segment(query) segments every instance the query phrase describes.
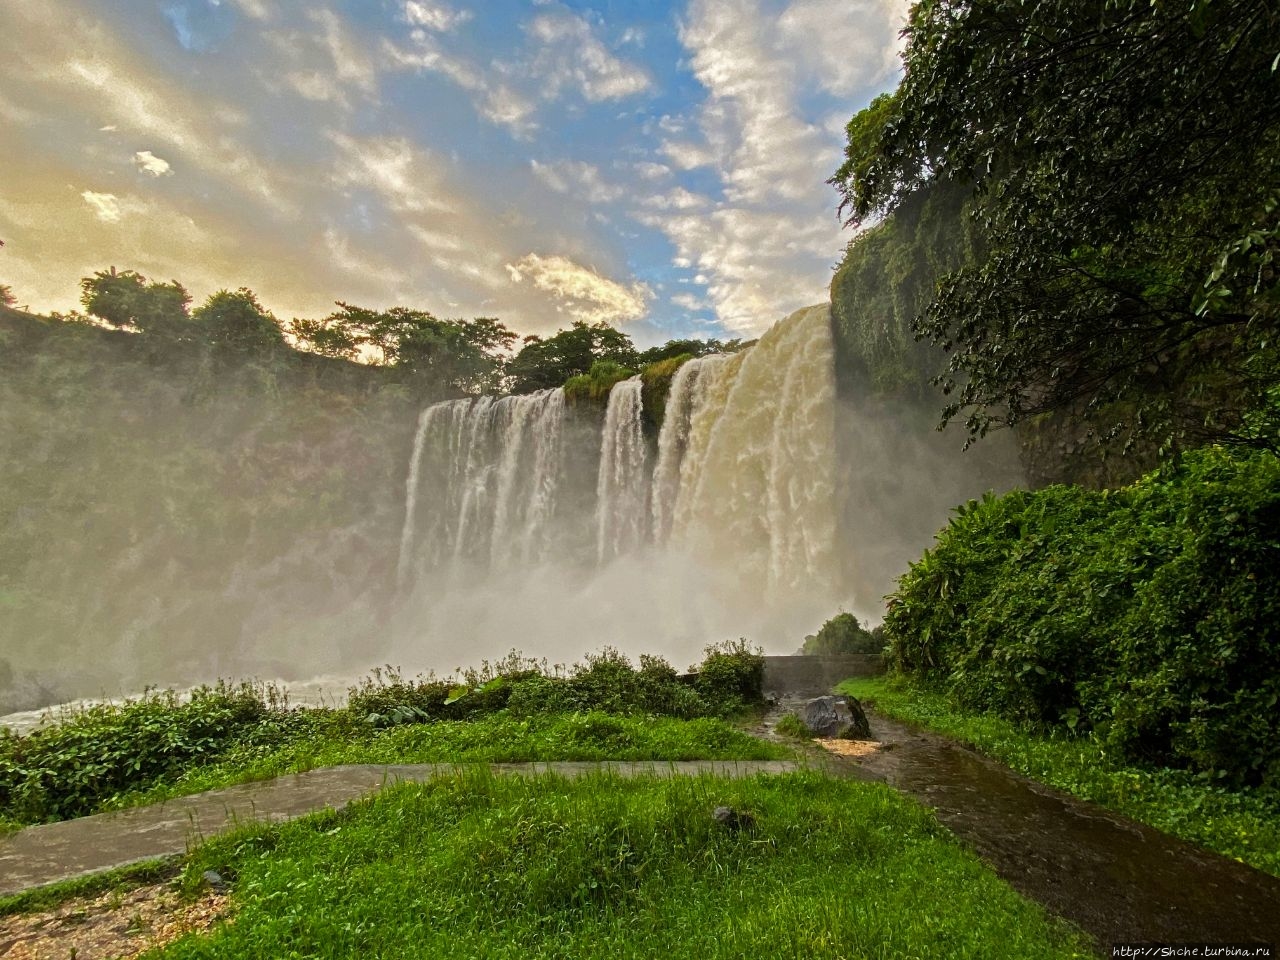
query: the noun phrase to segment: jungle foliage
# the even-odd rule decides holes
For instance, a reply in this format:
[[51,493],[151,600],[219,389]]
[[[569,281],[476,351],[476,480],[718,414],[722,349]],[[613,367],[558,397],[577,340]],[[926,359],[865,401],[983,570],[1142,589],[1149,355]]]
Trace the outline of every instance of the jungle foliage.
[[1128,0],[930,0],[913,5],[907,27],[902,84],[849,122],[846,161],[833,178],[852,224],[910,213],[922,190],[967,193],[972,226],[982,241],[948,262],[914,329],[951,356],[938,382],[953,397],[943,416],[964,416],[971,436],[1057,410],[1087,418],[1103,433],[1178,447],[1220,438],[1273,449],[1280,442],[1277,256],[1280,251],[1280,76],[1274,39],[1280,32],[1280,9],[1266,0],[1198,0],[1185,4]]
[[1123,489],[1097,492],[1062,485],[968,503],[900,582],[884,622],[890,658],[897,668],[951,694],[965,707],[988,710],[1034,729],[1091,733],[1107,751],[1128,762],[1185,769],[1221,785],[1280,787],[1280,580],[1280,458],[1266,451],[1235,455],[1213,446],[1187,455]]

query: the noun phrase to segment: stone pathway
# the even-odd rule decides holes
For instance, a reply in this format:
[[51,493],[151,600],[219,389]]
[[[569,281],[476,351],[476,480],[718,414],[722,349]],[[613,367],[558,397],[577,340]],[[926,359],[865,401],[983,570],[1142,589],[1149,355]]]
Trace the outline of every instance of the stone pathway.
[[493,764],[353,765],[327,768],[214,790],[153,805],[27,828],[0,839],[0,896],[11,894],[143,861],[183,854],[193,842],[208,838],[248,822],[289,820],[324,809],[339,809],[374,792],[391,782],[416,782],[486,768],[498,775],[534,776],[548,774],[573,777],[606,771],[624,777],[708,775],[734,777],[790,773],[806,765],[788,761],[692,761],[610,762],[606,761]]

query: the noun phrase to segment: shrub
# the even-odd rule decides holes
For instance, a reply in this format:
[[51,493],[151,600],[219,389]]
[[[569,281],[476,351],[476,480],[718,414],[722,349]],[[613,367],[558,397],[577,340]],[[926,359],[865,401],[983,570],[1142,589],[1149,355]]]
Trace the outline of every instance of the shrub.
[[696,670],[695,689],[708,701],[719,706],[722,712],[726,714],[763,701],[763,677],[764,667],[763,652],[758,648],[751,647],[745,639],[707,646],[702,664]]
[[182,703],[173,692],[151,695],[117,705],[107,704],[89,707],[57,725],[39,729],[26,736],[0,735],[0,812],[27,823],[88,814],[104,800],[124,790],[149,784],[180,771],[185,765],[209,760],[227,750],[244,731],[259,723],[270,710],[269,698],[262,688],[245,685],[234,687],[221,685],[196,690]]
[[775,732],[779,735],[796,739],[810,740],[813,735],[799,715],[793,711],[781,717],[775,727]]
[[583,403],[606,404],[613,385],[636,375],[635,371],[613,360],[596,360],[592,365],[589,372],[569,378],[563,386],[566,402],[571,405]]
[[1062,486],[969,503],[900,581],[885,620],[891,660],[898,668],[952,692],[963,706],[993,711],[1032,728],[1088,731],[1126,761],[1186,768],[1228,785],[1280,785],[1280,636],[1280,460],[1268,452],[1239,455],[1212,448],[1195,452],[1119,491],[1097,492]]

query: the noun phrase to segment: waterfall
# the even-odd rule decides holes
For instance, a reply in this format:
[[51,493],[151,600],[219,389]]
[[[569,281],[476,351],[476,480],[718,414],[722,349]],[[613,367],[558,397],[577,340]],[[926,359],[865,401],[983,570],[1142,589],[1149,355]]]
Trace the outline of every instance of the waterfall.
[[611,389],[607,404],[598,472],[596,513],[597,527],[597,560],[601,563],[637,549],[646,542],[648,530],[649,497],[648,450],[643,428],[642,411],[642,381],[638,376],[616,383]]
[[564,414],[564,391],[557,389],[500,398],[484,397],[440,402],[427,407],[420,416],[409,471],[404,522],[398,567],[402,586],[413,569],[437,567],[449,560],[499,566],[538,562],[546,557],[552,539],[550,533],[561,475],[561,437]]
[[756,344],[735,353],[690,359],[674,374],[657,436],[646,435],[641,378],[633,377],[613,385],[602,417],[588,405],[573,413],[574,430],[593,433],[582,452],[567,450],[565,397],[561,389],[501,398],[483,397],[432,404],[419,417],[408,476],[399,570],[402,585],[425,571],[457,564],[524,574],[543,562],[581,564],[592,552],[598,567],[653,545],[656,563],[685,563],[721,584],[730,583],[737,602],[762,609],[803,596],[838,603],[836,548],[834,356],[827,305],[796,312],[770,329]]
[[652,493],[652,526],[654,543],[664,544],[669,536],[673,519],[673,508],[679,488],[681,463],[688,445],[692,413],[699,394],[699,385],[707,382],[702,379],[703,370],[723,362],[722,356],[690,359],[680,367],[672,380],[666,403],[664,418],[659,431],[657,460],[654,471]]
[[713,562],[734,564],[744,582],[758,585],[772,596],[793,588],[830,585],[835,570],[834,353],[827,305],[800,310],[769,330],[754,347],[707,364],[698,373],[673,510],[671,542]]

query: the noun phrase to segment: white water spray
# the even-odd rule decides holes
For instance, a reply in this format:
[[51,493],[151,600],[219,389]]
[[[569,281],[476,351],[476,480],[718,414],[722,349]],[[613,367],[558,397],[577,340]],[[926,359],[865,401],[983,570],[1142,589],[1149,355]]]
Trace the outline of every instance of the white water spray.
[[647,542],[649,511],[649,451],[643,428],[642,409],[642,381],[638,376],[616,383],[609,394],[605,419],[597,484],[597,561],[603,563],[638,549]]

